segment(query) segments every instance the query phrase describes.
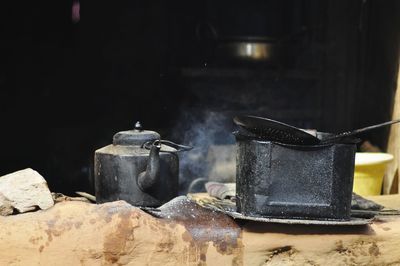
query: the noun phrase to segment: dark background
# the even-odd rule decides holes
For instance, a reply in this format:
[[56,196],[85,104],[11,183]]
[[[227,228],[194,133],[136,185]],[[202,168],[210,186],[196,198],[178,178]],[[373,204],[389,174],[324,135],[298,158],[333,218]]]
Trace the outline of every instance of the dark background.
[[[176,141],[201,145],[193,136],[192,131],[201,128],[209,142],[231,143],[232,117],[239,112],[265,116],[307,128],[317,128],[322,131],[337,132],[390,120],[398,63],[400,1],[359,0],[347,1],[224,1],[103,1],[81,0],[80,22],[74,24],[71,19],[72,0],[46,1],[6,1],[0,8],[0,49],[0,104],[1,138],[0,175],[28,167],[38,170],[47,180],[51,190],[70,194],[78,189],[94,193],[91,181],[93,153],[96,149],[111,143],[112,135],[118,131],[132,128],[139,119],[145,128],[159,131],[163,137]],[[233,36],[265,35],[277,38],[295,36],[284,44],[284,52],[279,62],[273,65],[253,64],[233,64],[218,60],[210,50],[209,44],[196,38],[195,31],[197,23],[206,21],[213,23],[222,35]],[[361,137],[385,150],[388,129],[381,129]],[[217,118],[210,123],[210,115]]]

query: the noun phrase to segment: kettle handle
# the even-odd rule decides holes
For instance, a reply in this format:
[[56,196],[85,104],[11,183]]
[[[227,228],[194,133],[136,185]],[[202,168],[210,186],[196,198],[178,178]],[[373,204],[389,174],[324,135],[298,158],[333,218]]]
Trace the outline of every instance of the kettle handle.
[[[154,145],[160,145],[161,148],[161,145],[165,145],[173,148],[176,149],[176,152],[187,151],[188,151],[194,148],[191,146],[179,144],[173,142],[168,140],[158,140],[154,141],[149,141],[143,144],[142,147],[143,148],[150,150],[151,150],[153,144]],[[165,151],[163,152],[167,152],[169,151]],[[163,151],[162,149],[161,151]]]

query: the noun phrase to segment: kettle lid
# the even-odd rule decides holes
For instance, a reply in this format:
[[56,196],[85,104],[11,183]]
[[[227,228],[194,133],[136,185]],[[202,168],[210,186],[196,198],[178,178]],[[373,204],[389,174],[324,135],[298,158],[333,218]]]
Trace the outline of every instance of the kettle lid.
[[143,130],[140,121],[136,122],[135,126],[133,130],[123,131],[116,133],[113,137],[113,144],[116,145],[141,145],[149,141],[160,140],[160,134],[154,131]]

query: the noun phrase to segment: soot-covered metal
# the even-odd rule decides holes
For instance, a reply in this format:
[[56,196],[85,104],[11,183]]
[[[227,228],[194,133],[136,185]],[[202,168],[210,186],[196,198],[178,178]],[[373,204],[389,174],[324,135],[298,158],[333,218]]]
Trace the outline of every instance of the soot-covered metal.
[[283,143],[266,139],[251,138],[247,135],[242,135],[240,131],[235,133],[237,144],[237,161],[236,184],[237,207],[239,212],[246,216],[290,218],[299,219],[350,220],[350,215],[353,181],[354,164],[356,148],[356,139],[344,140],[335,143],[311,145],[298,145]]

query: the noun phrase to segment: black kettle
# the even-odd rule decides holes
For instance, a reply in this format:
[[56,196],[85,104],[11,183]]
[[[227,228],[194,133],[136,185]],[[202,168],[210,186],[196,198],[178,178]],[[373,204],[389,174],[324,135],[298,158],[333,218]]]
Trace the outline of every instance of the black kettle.
[[179,173],[179,160],[177,152],[191,149],[191,147],[176,144],[172,142],[164,140],[160,140],[160,135],[153,131],[143,130],[139,122],[137,122],[133,130],[123,131],[116,133],[113,137],[113,144],[104,147],[95,151],[95,160],[94,165],[96,202],[101,203],[119,200],[124,200],[132,205],[139,206],[155,207],[164,204],[178,195]]

